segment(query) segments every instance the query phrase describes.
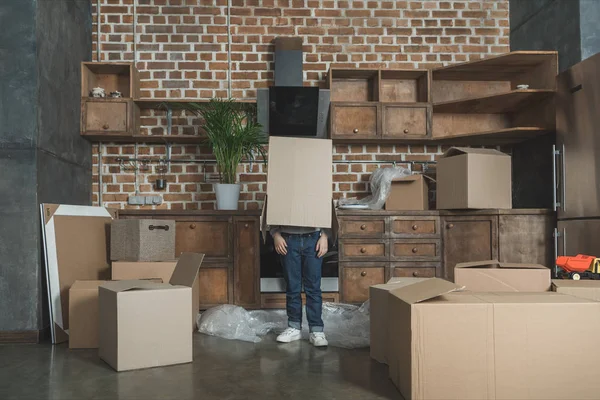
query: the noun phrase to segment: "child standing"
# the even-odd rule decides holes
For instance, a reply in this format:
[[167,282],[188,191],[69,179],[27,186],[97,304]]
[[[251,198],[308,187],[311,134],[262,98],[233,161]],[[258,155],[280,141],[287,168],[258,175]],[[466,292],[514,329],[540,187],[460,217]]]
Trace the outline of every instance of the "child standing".
[[323,331],[322,310],[321,276],[323,256],[328,252],[328,237],[325,231],[315,228],[284,226],[271,227],[270,232],[274,240],[275,250],[281,257],[286,287],[286,307],[288,319],[288,328],[276,338],[278,342],[287,343],[301,339],[302,309],[301,289],[303,285],[306,296],[306,311],[310,334],[309,339],[310,343],[318,347],[327,346],[328,342]]

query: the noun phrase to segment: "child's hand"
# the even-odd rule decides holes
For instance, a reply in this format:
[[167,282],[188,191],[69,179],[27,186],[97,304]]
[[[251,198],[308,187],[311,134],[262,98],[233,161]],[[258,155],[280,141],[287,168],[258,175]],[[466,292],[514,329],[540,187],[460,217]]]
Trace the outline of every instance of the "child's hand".
[[323,233],[322,233],[318,241],[316,246],[317,256],[319,258],[323,257],[327,252],[328,250],[328,244],[327,235]]
[[281,255],[286,255],[287,253],[287,244],[285,240],[281,235],[280,233],[276,233],[273,237],[274,241],[274,246],[277,253]]

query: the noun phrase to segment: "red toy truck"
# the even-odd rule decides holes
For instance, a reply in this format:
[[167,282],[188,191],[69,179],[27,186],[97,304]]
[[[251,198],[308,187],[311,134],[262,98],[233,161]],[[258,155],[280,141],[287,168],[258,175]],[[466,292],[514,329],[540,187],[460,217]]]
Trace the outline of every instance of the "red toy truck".
[[575,257],[571,256],[559,256],[556,261],[556,265],[562,269],[558,274],[558,278],[567,279],[579,280],[582,279],[593,279],[595,280],[600,279],[600,259],[593,256],[579,254]]

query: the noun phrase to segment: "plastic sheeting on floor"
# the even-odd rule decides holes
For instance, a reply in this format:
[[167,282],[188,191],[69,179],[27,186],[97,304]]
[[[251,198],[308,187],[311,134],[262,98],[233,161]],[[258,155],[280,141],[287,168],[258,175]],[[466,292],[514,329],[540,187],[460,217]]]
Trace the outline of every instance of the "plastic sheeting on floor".
[[[239,340],[257,343],[270,332],[279,333],[287,327],[287,318],[285,310],[260,310],[248,311],[241,307],[232,305],[221,305],[207,310],[198,317],[197,324],[199,332],[210,335],[235,340]],[[324,329],[330,346],[349,348],[369,347],[370,343],[369,301],[359,307],[351,305],[334,303],[323,303],[323,315]],[[303,339],[308,339],[308,327],[305,310],[303,310]]]

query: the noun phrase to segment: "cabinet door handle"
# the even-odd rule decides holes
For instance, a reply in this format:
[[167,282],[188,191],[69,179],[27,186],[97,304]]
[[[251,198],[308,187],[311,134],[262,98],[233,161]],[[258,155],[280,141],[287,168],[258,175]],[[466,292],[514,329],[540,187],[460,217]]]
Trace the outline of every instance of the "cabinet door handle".
[[366,229],[366,225],[364,224],[360,226],[361,231],[362,230],[365,230]]
[[368,274],[367,273],[366,271],[362,271],[361,274],[362,277],[364,277]]
[[161,229],[167,231],[169,230],[169,226],[167,225],[149,225],[148,229],[151,231],[156,229],[161,230]]
[[109,125],[108,124],[104,124],[103,127],[104,131],[105,130],[109,129]]
[[358,128],[356,128],[353,130],[353,134],[354,132],[355,134],[359,132]]
[[417,247],[413,247],[415,248],[412,248],[412,253],[417,253],[418,252],[418,248]]
[[414,231],[418,230],[418,224],[417,226],[416,224],[412,226],[412,230],[414,230]]
[[407,134],[409,133],[409,130],[408,129],[404,129],[404,133]]
[[190,229],[195,229],[196,228],[196,224],[192,223],[191,225],[190,223]]
[[417,271],[415,271],[411,274],[415,277],[419,277],[417,276],[419,275]]
[[360,249],[360,252],[364,254],[365,252],[366,254],[367,249],[366,251],[366,247],[365,249],[364,247]]
[[447,227],[447,229],[451,229],[455,226],[452,224],[448,224]]

